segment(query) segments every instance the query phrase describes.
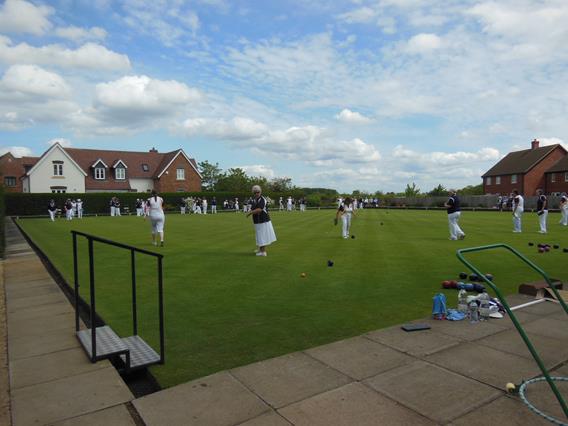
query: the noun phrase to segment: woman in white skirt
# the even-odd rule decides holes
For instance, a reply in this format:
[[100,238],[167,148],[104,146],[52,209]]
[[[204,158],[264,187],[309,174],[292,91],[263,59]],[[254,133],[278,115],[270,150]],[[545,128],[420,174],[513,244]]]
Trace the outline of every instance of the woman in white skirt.
[[164,246],[164,228],[165,216],[163,210],[163,199],[157,195],[155,189],[151,194],[151,195],[146,204],[146,216],[149,216],[151,222],[152,228],[152,244],[156,246],[157,244],[156,234],[159,234],[160,240],[160,246]]
[[260,186],[256,185],[251,188],[254,195],[251,206],[251,210],[247,213],[247,217],[252,215],[255,230],[256,244],[260,250],[255,254],[258,256],[267,256],[266,247],[267,246],[276,241],[276,237],[267,209],[267,203],[265,198],[261,196],[261,190]]

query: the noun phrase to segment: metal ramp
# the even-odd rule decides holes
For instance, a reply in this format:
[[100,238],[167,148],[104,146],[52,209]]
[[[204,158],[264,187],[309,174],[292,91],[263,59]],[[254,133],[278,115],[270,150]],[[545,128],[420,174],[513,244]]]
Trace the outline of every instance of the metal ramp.
[[524,329],[509,306],[505,298],[493,281],[489,280],[480,270],[464,257],[465,253],[477,252],[496,249],[506,249],[531,268],[543,277],[565,312],[568,314],[568,307],[553,284],[551,278],[539,267],[512,247],[505,244],[494,244],[490,245],[456,250],[458,259],[485,282],[495,293],[502,304],[535,361],[543,374],[543,378],[548,384],[560,405],[566,417],[568,418],[568,406],[553,380],[559,378],[552,378],[538,353],[529,338]]
[[[90,359],[94,363],[103,359],[110,359],[121,360],[124,367],[118,369],[126,373],[133,370],[144,368],[150,365],[164,363],[164,326],[162,260],[163,255],[76,231],[71,231],[73,238],[73,249],[75,292],[75,317],[76,335]],[[101,323],[96,314],[96,302],[94,260],[94,242],[115,246],[129,250],[131,258],[132,314],[133,335],[128,337],[121,337],[115,333],[109,325],[96,326]],[[136,266],[135,260],[137,252],[157,258],[157,280],[160,347],[159,353],[140,337],[138,332]],[[91,328],[80,330],[79,309],[80,302],[79,289],[77,236],[85,237],[88,242],[89,270],[89,286],[90,296],[89,311]]]

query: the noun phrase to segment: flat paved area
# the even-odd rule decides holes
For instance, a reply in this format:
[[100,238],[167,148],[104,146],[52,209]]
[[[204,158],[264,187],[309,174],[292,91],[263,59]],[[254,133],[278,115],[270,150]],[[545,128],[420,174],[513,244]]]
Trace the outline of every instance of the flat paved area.
[[[89,363],[74,335],[72,308],[51,280],[36,257],[9,224],[8,255],[3,263],[7,305],[11,408],[13,425],[44,424],[71,425],[130,425],[143,423],[147,425],[255,425],[487,425],[546,425],[551,424],[532,413],[517,397],[507,395],[504,390],[506,382],[517,382],[541,375],[537,366],[508,318],[479,323],[421,320],[431,325],[431,330],[406,333],[397,326],[222,372],[173,387],[135,400],[109,363]],[[516,312],[546,364],[556,375],[568,377],[568,317],[555,302],[544,302]],[[562,419],[564,414],[545,383],[529,388],[528,397],[539,408]],[[513,306],[534,299],[517,295],[508,298]],[[568,382],[558,383],[562,393],[568,400]]]

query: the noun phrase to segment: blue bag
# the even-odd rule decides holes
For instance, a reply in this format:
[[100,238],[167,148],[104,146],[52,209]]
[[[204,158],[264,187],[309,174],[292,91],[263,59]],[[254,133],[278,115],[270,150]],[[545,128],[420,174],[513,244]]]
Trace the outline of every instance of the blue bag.
[[442,293],[437,293],[433,298],[433,304],[432,315],[434,319],[442,320],[445,319],[447,313],[446,302],[446,296]]

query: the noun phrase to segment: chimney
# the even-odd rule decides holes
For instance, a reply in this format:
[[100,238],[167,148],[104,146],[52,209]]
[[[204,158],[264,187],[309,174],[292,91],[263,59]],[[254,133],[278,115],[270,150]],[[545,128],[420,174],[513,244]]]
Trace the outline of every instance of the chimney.
[[539,148],[539,141],[536,139],[534,139],[531,143],[531,149],[533,150]]
[[[153,148],[148,151],[151,153],[158,153],[158,151],[154,148],[156,147],[151,147]],[[537,148],[538,146],[538,140],[537,142]]]

